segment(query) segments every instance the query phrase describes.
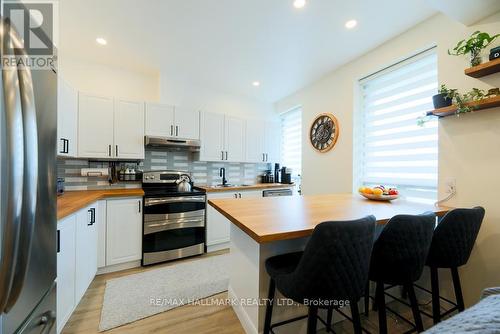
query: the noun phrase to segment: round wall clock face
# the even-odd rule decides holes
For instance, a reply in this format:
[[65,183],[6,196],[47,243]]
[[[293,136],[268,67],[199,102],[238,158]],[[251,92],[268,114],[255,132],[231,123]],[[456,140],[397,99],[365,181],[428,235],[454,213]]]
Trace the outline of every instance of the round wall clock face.
[[332,149],[336,143],[339,133],[339,128],[337,119],[333,115],[329,113],[325,113],[318,116],[313,122],[310,129],[310,140],[313,147],[318,151],[323,153],[328,151]]

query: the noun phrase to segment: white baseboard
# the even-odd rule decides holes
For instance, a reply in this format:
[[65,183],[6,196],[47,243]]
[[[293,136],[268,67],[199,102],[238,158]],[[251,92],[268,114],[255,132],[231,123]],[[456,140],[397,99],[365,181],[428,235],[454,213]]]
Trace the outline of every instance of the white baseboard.
[[[243,328],[247,334],[258,334],[258,332],[253,323],[241,306],[240,303],[236,303],[233,305],[233,309],[237,316]],[[230,285],[228,288],[228,296],[229,300],[239,300],[232,289]]]
[[129,269],[136,268],[141,266],[141,262],[142,261],[138,260],[137,261],[133,261],[109,266],[98,268],[96,275],[98,275],[115,272]]
[[224,249],[229,249],[230,247],[230,241],[222,243],[208,246],[207,247],[207,253],[208,253],[221,250]]

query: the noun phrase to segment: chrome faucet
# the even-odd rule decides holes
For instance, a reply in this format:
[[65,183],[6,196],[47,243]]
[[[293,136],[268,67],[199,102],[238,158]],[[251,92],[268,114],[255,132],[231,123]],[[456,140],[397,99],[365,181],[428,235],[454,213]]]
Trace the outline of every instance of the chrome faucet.
[[227,183],[228,182],[226,178],[226,172],[225,168],[220,168],[220,177],[222,177],[222,184],[224,187]]

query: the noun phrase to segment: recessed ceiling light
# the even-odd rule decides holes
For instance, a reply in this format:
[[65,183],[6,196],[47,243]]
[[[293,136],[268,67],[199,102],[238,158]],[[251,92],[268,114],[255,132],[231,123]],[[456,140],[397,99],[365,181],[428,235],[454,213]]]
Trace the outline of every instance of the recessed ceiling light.
[[351,29],[357,26],[357,21],[355,20],[350,20],[345,23],[345,27],[348,29]]
[[306,4],[306,0],[294,0],[294,4],[293,2],[294,7],[299,9],[304,7]]
[[255,81],[251,84],[256,87],[260,86],[260,82],[259,81]]
[[104,38],[100,37],[98,37],[97,39],[96,37],[96,42],[101,45],[106,45],[107,43],[107,42]]

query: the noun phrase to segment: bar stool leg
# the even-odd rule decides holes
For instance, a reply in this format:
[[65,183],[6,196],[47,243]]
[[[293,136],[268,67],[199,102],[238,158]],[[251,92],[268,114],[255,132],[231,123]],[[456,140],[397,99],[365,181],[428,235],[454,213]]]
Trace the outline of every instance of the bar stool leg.
[[269,289],[268,294],[268,299],[266,302],[266,310],[264,328],[263,334],[269,334],[270,332],[272,313],[274,301],[275,293],[275,283],[273,279],[270,279]]
[[315,306],[309,306],[308,314],[307,333],[308,334],[314,334],[316,333],[317,321],[317,316],[318,308]]
[[439,282],[438,277],[438,268],[436,267],[430,267],[431,283],[432,301],[432,305],[433,323],[436,324],[440,322],[441,313],[440,308]]
[[365,289],[364,302],[364,312],[365,316],[368,316],[369,314],[369,301],[370,285],[370,281],[368,281]]
[[327,323],[326,332],[328,332],[332,331],[331,327],[332,325],[333,311],[333,307],[329,307],[327,313]]
[[410,301],[411,306],[414,319],[415,320],[416,328],[418,332],[422,332],[424,330],[423,328],[423,324],[419,309],[418,302],[416,297],[414,288],[412,283],[408,283],[406,287]]
[[464,308],[464,303],[461,286],[459,275],[457,266],[453,268],[451,268],[452,277],[455,293],[458,308],[460,312],[464,311],[465,307]]
[[355,301],[351,301],[350,304],[352,319],[354,329],[354,333],[357,334],[362,334],[362,332],[361,321],[358,307],[358,303]]
[[387,334],[387,321],[386,316],[385,301],[385,297],[384,286],[383,282],[377,282],[376,287],[376,303],[378,311],[379,325],[379,333],[382,334]]

